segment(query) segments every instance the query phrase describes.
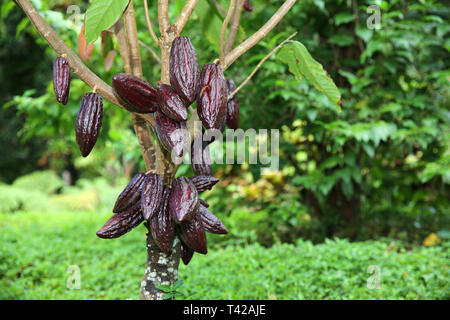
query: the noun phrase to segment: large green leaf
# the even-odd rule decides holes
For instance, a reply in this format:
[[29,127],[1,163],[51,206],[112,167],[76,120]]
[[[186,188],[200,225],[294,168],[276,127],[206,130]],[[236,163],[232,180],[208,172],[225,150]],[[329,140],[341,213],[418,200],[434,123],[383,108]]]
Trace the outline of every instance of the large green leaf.
[[87,10],[86,14],[85,23],[85,35],[87,43],[90,43],[96,40],[100,36],[101,31],[106,30],[112,26],[118,19],[125,9],[129,2],[129,0],[95,0]]
[[288,64],[290,72],[294,75],[297,80],[300,81],[305,77],[315,88],[326,95],[330,102],[332,102],[340,110],[341,95],[336,85],[320,63],[313,59],[313,58],[303,44],[297,41],[293,41],[282,48],[277,56],[278,59]]

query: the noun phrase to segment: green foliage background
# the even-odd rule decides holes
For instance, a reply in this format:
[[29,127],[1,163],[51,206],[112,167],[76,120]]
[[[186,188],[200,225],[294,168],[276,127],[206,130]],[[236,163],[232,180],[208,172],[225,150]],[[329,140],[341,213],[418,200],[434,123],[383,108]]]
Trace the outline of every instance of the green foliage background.
[[[285,47],[270,58],[239,93],[242,129],[280,129],[280,170],[261,175],[259,165],[214,165],[214,173],[222,180],[214,189],[203,196],[232,233],[226,237],[209,237],[210,252],[207,257],[194,256],[193,265],[181,270],[185,275],[184,293],[194,297],[295,298],[449,298],[443,278],[449,280],[447,271],[429,277],[431,290],[419,275],[422,261],[448,266],[448,240],[450,232],[450,8],[448,1],[425,0],[420,2],[394,1],[308,0],[297,2],[283,21],[264,40],[243,56],[225,74],[239,84],[272,48],[297,30],[296,38],[331,76],[342,94],[341,111],[309,82],[292,75],[284,62]],[[8,244],[0,260],[4,269],[12,268],[1,284],[11,289],[9,297],[39,297],[33,293],[21,295],[20,290],[35,278],[12,277],[25,267],[34,259],[36,268],[45,273],[50,263],[39,257],[42,247],[32,249],[27,261],[7,262],[15,255],[16,237],[25,220],[23,211],[42,211],[40,230],[63,242],[64,220],[74,219],[71,213],[56,215],[47,212],[65,212],[69,210],[90,210],[96,225],[80,244],[80,251],[104,249],[95,238],[95,231],[108,216],[115,198],[132,175],[145,168],[128,113],[105,102],[105,115],[101,135],[91,155],[86,159],[81,157],[75,141],[74,121],[83,94],[91,90],[74,76],[68,106],[56,104],[51,81],[53,60],[57,57],[12,1],[2,0],[0,8],[0,106],[0,148],[0,211],[10,224],[2,224],[4,241]],[[284,276],[292,271],[294,283],[281,284],[287,279],[272,279],[251,292],[235,293],[239,279],[224,279],[225,293],[211,290],[221,276],[217,257],[226,257],[237,274],[247,267],[240,264],[239,259],[259,261],[282,259],[296,250],[314,250],[325,256],[322,266],[332,265],[337,253],[361,250],[361,257],[370,257],[386,250],[386,237],[401,242],[398,255],[388,256],[389,279],[401,279],[403,273],[395,273],[394,264],[405,265],[401,272],[417,272],[416,280],[379,295],[361,288],[361,278],[352,278],[344,287],[322,276],[316,253],[302,263],[309,270],[299,274],[294,257]],[[197,51],[201,65],[217,59],[218,37],[223,16],[205,0],[200,2],[182,35],[189,35]],[[33,0],[34,4],[70,47],[75,50],[83,17],[67,13],[67,2],[58,0],[47,1]],[[244,14],[237,41],[248,37],[273,14],[282,2],[253,0],[254,12]],[[106,292],[107,284],[91,294],[68,296],[87,298],[135,298],[145,252],[136,249],[142,256],[134,258],[133,279],[114,279],[131,285],[131,291]],[[89,66],[108,83],[123,67],[117,53],[111,70],[105,71],[98,39]],[[159,80],[160,67],[147,50],[141,49],[145,79],[154,84]],[[140,40],[158,52],[147,30],[141,3],[135,5]],[[366,7],[376,4],[382,9],[380,29],[368,29],[366,22],[372,13]],[[143,244],[143,229],[139,228],[122,239],[132,249]],[[55,290],[60,284],[46,282],[35,286],[49,290],[41,297],[64,297]],[[442,242],[437,248],[417,249],[431,233]],[[184,1],[171,1],[169,14],[174,19],[183,7]],[[207,290],[195,282],[210,273],[215,275]],[[348,267],[364,273],[367,266],[349,258]],[[279,270],[255,267],[254,274],[276,274]],[[191,279],[192,267],[206,265],[204,272]],[[335,237],[352,241],[381,240],[377,242],[328,242]],[[82,15],[88,7],[88,1],[76,1]],[[182,165],[178,174],[191,175],[190,166]],[[153,1],[150,10],[152,21],[158,21]],[[295,284],[313,280],[309,290]],[[98,254],[83,255],[79,261],[90,261]],[[71,178],[70,186],[59,177],[68,173]],[[40,175],[22,176],[37,170],[46,170]],[[31,213],[30,218],[40,222],[38,213]],[[299,290],[294,293],[285,292],[292,285]],[[347,267],[336,273],[345,278]],[[132,268],[129,264],[110,268]],[[121,264],[119,259],[108,262]]]

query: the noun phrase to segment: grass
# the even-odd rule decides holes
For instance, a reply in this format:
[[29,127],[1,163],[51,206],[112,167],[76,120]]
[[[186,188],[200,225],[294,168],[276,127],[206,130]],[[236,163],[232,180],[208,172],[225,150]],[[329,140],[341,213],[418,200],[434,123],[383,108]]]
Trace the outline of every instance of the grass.
[[[416,247],[407,250],[398,245],[384,241],[373,241],[350,243],[345,240],[335,240],[316,245],[299,240],[297,244],[279,244],[267,249],[257,244],[245,247],[231,246],[210,248],[208,255],[195,255],[189,266],[180,265],[179,278],[185,281],[180,290],[189,299],[450,299],[448,264],[450,244],[446,243],[428,248]],[[47,213],[22,212],[14,214],[0,214],[0,299],[138,299],[139,287],[145,264],[145,228],[141,226],[121,238],[112,240],[100,239],[94,234],[108,218],[110,213],[81,212]],[[70,266],[79,268],[81,282],[80,289],[68,289],[74,269]]]

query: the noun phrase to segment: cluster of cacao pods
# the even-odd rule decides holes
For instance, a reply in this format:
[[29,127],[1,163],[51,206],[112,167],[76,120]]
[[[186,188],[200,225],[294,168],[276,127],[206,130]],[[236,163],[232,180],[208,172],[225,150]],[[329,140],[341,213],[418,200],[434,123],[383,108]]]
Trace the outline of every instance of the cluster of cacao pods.
[[[101,95],[92,92],[86,94],[83,98],[77,115],[75,128],[76,134],[76,140],[83,157],[87,157],[93,148],[98,138],[102,124],[103,114],[103,105]],[[70,90],[70,66],[67,60],[63,57],[58,57],[55,61],[53,67],[53,85],[54,91],[57,101],[65,105],[67,104]]]
[[175,179],[170,186],[165,186],[160,176],[155,173],[150,172],[146,173],[139,173],[135,175],[118,197],[113,209],[113,215],[96,234],[102,238],[116,238],[121,236],[137,226],[145,220],[155,242],[161,250],[170,255],[174,239],[177,234],[181,241],[181,259],[187,265],[195,252],[206,254],[207,250],[206,236],[205,231],[218,234],[227,234],[227,230],[221,221],[208,210],[209,204],[198,196],[201,192],[211,189],[219,180],[211,176],[201,175],[189,178],[182,176]]

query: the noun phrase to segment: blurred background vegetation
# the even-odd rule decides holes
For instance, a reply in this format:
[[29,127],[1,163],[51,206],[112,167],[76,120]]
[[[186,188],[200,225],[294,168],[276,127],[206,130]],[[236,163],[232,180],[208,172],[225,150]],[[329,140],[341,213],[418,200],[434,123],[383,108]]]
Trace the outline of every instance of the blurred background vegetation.
[[[183,285],[187,297],[202,298],[300,299],[310,298],[449,298],[448,279],[450,216],[450,1],[302,0],[297,3],[279,26],[228,70],[225,75],[239,84],[272,48],[295,31],[300,32],[294,39],[301,41],[332,77],[342,93],[342,112],[338,112],[325,96],[304,81],[299,83],[274,54],[239,93],[242,129],[280,129],[280,169],[261,176],[258,165],[214,165],[215,176],[221,179],[215,189],[205,193],[205,198],[230,231],[230,235],[208,237],[211,254],[205,257],[196,255],[191,266],[181,269],[180,275],[189,285]],[[48,276],[52,263],[45,260],[47,247],[34,241],[51,242],[53,237],[59,249],[51,259],[65,259],[74,251],[57,242],[77,243],[81,261],[95,260],[109,246],[95,237],[95,232],[107,218],[117,196],[130,178],[144,166],[128,113],[106,102],[103,126],[99,140],[89,158],[82,158],[75,141],[75,119],[83,94],[91,90],[73,75],[68,105],[62,106],[55,101],[52,84],[52,64],[57,56],[31,25],[13,1],[2,0],[0,10],[0,141],[0,227],[2,238],[0,253],[0,289],[0,298],[136,298],[145,260],[144,230],[140,228],[113,242],[116,248],[123,241],[122,255],[114,253],[106,268],[132,270],[127,279],[117,279],[117,292],[107,284],[98,287],[93,275],[91,292],[66,296],[55,289],[62,283],[36,279]],[[188,35],[196,48],[201,66],[217,57],[221,13],[202,0],[182,35]],[[82,18],[89,1],[35,0],[34,4],[72,49],[76,50]],[[356,286],[364,286],[370,258],[390,266],[389,279],[393,284],[400,278],[410,287],[384,291],[355,290]],[[248,37],[276,11],[282,1],[252,0],[253,12],[244,12],[238,40]],[[109,84],[113,75],[124,70],[118,54],[107,72],[98,40],[88,65]],[[234,272],[262,275],[255,279],[255,289],[239,293],[242,284],[225,277],[219,271],[229,266]],[[141,48],[145,79],[156,85],[161,67],[148,51]],[[157,52],[146,27],[143,7],[140,2],[135,5],[140,40]],[[368,5],[378,5],[381,10],[381,29],[367,29]],[[323,272],[336,262],[348,264],[326,278]],[[185,1],[171,1],[170,16],[176,17]],[[141,253],[125,263],[118,258],[129,254],[124,247]],[[29,231],[21,250],[17,254],[21,228]],[[86,223],[86,227],[69,228],[68,218]],[[192,175],[189,165],[182,165],[178,174]],[[80,6],[80,15],[66,10],[72,4]],[[157,22],[155,3],[151,0],[150,15]],[[286,266],[277,262],[271,270],[266,265],[286,258]],[[379,258],[388,252],[404,256]],[[416,273],[412,282],[405,281],[408,274]],[[23,292],[31,285],[41,289]],[[405,272],[394,269],[404,264]],[[193,274],[196,267],[205,271]],[[227,0],[218,2],[227,8]],[[344,286],[339,280],[350,279]],[[301,273],[297,261],[305,268]],[[352,275],[359,270],[359,278]]]

